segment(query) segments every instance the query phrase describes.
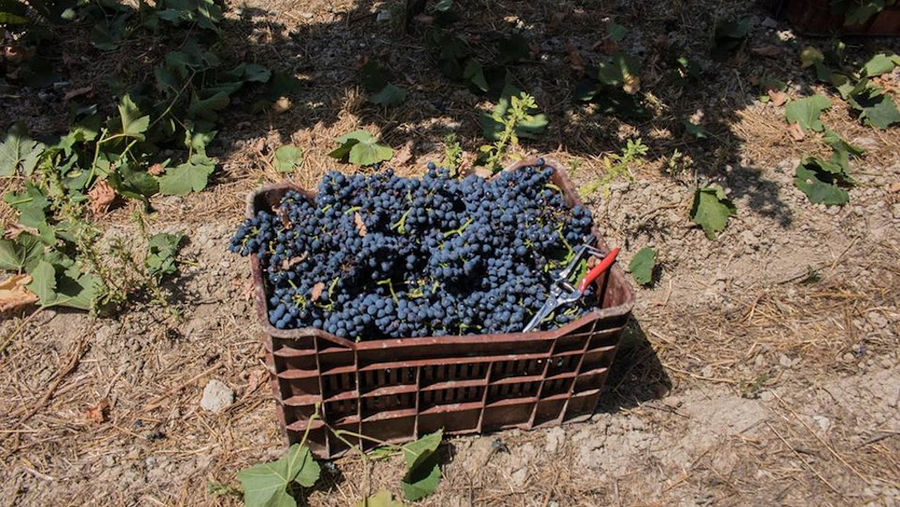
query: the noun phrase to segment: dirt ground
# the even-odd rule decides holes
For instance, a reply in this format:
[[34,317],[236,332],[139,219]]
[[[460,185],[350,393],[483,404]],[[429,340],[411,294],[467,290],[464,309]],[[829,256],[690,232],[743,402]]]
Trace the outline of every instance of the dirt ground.
[[[825,47],[829,40],[802,38],[770,12],[746,2],[507,2],[474,2],[463,14],[467,33],[484,42],[496,31],[524,33],[533,49],[532,59],[515,70],[520,86],[533,94],[552,122],[547,135],[521,144],[520,154],[546,154],[562,162],[580,186],[603,174],[603,157],[639,135],[651,151],[633,170],[634,181],[619,180],[587,200],[609,243],[623,247],[623,265],[646,244],[658,249],[661,263],[651,288],[636,287],[636,307],[598,411],[588,422],[532,432],[513,431],[447,440],[442,485],[421,505],[807,505],[895,505],[900,503],[900,271],[900,132],[860,126],[841,99],[801,69],[796,55],[806,43]],[[277,458],[285,449],[268,387],[250,298],[248,261],[226,253],[228,238],[242,217],[245,194],[263,182],[280,179],[265,160],[283,142],[303,147],[306,159],[292,179],[308,187],[337,164],[327,157],[335,136],[361,126],[376,131],[397,150],[408,143],[414,158],[397,166],[410,174],[442,156],[441,137],[455,131],[469,153],[480,145],[476,111],[487,102],[441,77],[425,51],[420,26],[404,34],[395,21],[377,21],[379,9],[399,15],[398,5],[347,1],[254,0],[246,4],[229,3],[227,37],[240,42],[243,58],[294,72],[305,81],[286,113],[234,113],[218,142],[216,184],[198,195],[153,198],[152,230],[186,232],[180,276],[167,287],[177,319],[166,309],[140,302],[113,318],[95,318],[80,312],[50,309],[3,316],[0,338],[9,345],[0,359],[0,505],[191,505],[240,503],[220,485],[238,486],[235,474],[249,465]],[[785,127],[784,108],[761,102],[751,80],[768,73],[788,82],[792,98],[822,92],[835,104],[822,118],[826,125],[868,151],[850,170],[859,183],[845,207],[813,206],[791,182],[801,156],[825,151],[817,133],[795,141]],[[652,118],[625,122],[574,103],[571,47],[595,61],[607,16],[630,29],[621,45],[645,59],[641,86],[655,101]],[[385,487],[401,496],[402,457],[370,466],[355,457],[337,460],[324,482],[306,496],[312,505],[352,505],[366,493]],[[389,61],[410,92],[406,104],[386,111],[365,103],[357,87],[355,65],[362,56]],[[746,50],[726,64],[706,57],[713,8],[727,15],[751,17],[749,49],[769,45],[780,48],[778,57],[757,56]],[[687,219],[695,181],[715,181],[727,188],[739,211],[715,242]],[[700,61],[705,75],[688,89],[676,89],[664,78],[675,46]],[[216,378],[235,391],[235,403],[218,415],[200,408],[203,387]],[[24,105],[17,114],[50,132],[63,105],[51,101]],[[102,219],[110,234],[133,235],[128,203]],[[896,39],[848,40],[852,56],[898,49]],[[687,139],[679,126],[686,117],[698,118],[711,135],[705,140]],[[108,400],[108,419],[98,423],[94,417],[102,400]],[[73,89],[92,77],[72,70]],[[900,70],[883,81],[898,91]],[[675,149],[692,160],[688,165],[673,162]]]

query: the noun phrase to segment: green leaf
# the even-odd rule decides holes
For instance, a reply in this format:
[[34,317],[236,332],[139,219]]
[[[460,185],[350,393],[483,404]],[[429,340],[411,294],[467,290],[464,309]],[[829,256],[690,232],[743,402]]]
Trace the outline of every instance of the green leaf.
[[159,193],[166,195],[185,195],[193,191],[198,192],[202,190],[206,187],[209,175],[214,171],[216,162],[215,159],[211,159],[202,155],[195,154],[190,161],[173,168],[168,169],[165,174],[158,179],[159,183]]
[[57,276],[57,294],[53,304],[59,306],[64,306],[86,310],[90,310],[94,307],[97,295],[96,288],[96,281],[94,277],[87,273],[81,273],[78,264],[73,264],[61,274]]
[[127,137],[135,138],[141,141],[145,140],[144,132],[149,128],[150,119],[149,115],[142,115],[138,107],[133,101],[130,96],[126,94],[122,98],[118,107],[120,113],[122,129],[121,133]]
[[868,0],[855,5],[851,3],[852,7],[846,12],[844,22],[845,26],[851,26],[860,25],[866,22],[873,16],[883,10],[885,6],[884,0]]
[[825,58],[822,52],[818,49],[811,46],[807,46],[800,52],[801,66],[803,68],[807,68],[817,63],[823,63]]
[[432,494],[437,488],[441,475],[438,458],[436,451],[443,437],[443,431],[439,430],[433,433],[426,435],[415,441],[402,445],[402,450],[407,466],[407,471],[402,483],[405,495],[408,500],[414,501]]
[[204,154],[206,153],[206,148],[213,140],[217,136],[217,131],[213,130],[210,122],[201,121],[195,122],[186,121],[185,138],[184,143],[185,147],[194,152]]
[[701,126],[693,123],[688,120],[683,120],[684,125],[687,133],[699,139],[704,139],[708,138],[708,131]]
[[528,58],[530,53],[528,42],[521,34],[514,34],[509,37],[502,38],[498,43],[498,56],[500,64],[508,64],[523,60]]
[[375,104],[387,107],[397,105],[401,103],[406,99],[407,91],[390,83],[389,83],[382,89],[369,97],[369,101]]
[[314,459],[308,447],[304,445],[294,444],[290,448],[285,456],[273,462],[253,466],[238,473],[237,478],[242,484],[244,492],[244,505],[250,507],[271,507],[296,506],[296,502],[288,493],[288,485],[295,481],[305,487],[312,487],[318,479],[321,469]]
[[29,138],[25,128],[20,124],[14,124],[7,133],[4,140],[0,145],[0,177],[8,177],[15,176],[20,169],[28,175],[33,171],[40,157],[43,153],[45,146]]
[[[480,121],[485,138],[491,141],[497,141],[504,129],[503,124],[495,118],[505,118],[511,104],[511,96],[521,96],[522,91],[510,84],[506,84],[497,103],[491,114],[481,113]],[[517,136],[523,138],[535,138],[546,130],[548,120],[546,115],[533,108],[527,111],[533,118],[517,123],[515,131]]]
[[27,24],[29,21],[26,15],[27,11],[26,5],[16,0],[0,0],[0,24],[13,25],[20,25]]
[[825,97],[821,95],[813,95],[813,96],[793,101],[786,106],[785,113],[788,123],[798,123],[804,132],[825,130],[820,118],[821,113],[831,107],[830,101]]
[[654,268],[656,264],[657,252],[651,247],[644,247],[634,256],[629,265],[629,270],[637,283],[641,285],[647,285],[651,283]]
[[280,147],[275,151],[274,158],[274,165],[276,170],[282,173],[287,173],[291,172],[303,162],[303,153],[301,149],[291,145],[285,145]]
[[141,200],[146,202],[146,198],[156,194],[159,190],[159,182],[151,175],[130,163],[126,162],[116,167],[114,172],[110,173],[107,180],[119,194],[126,198]]
[[842,138],[835,132],[826,128],[823,138],[823,142],[830,146],[835,151],[858,157],[864,154],[864,150],[861,148],[849,143]]
[[201,100],[196,93],[192,95],[191,102],[188,108],[188,116],[195,118],[201,118],[212,121],[218,119],[218,112],[225,109],[230,103],[229,94],[225,91],[219,91],[206,98]]
[[390,147],[383,145],[377,143],[377,139],[372,134],[365,130],[357,130],[344,135],[335,140],[341,145],[328,155],[334,158],[363,166],[373,165],[380,162],[388,160],[393,156],[393,151]]
[[716,25],[712,50],[713,57],[720,60],[725,58],[741,46],[749,33],[749,20],[744,19],[736,21],[721,21]]
[[176,259],[180,244],[186,236],[182,234],[159,233],[150,237],[148,244],[148,252],[145,262],[149,274],[158,279],[165,275],[175,274],[177,272]]
[[622,41],[627,34],[627,28],[622,25],[618,24],[614,22],[610,22],[607,28],[610,38],[617,43]]
[[383,489],[356,503],[357,507],[403,507],[403,503],[398,501],[394,500],[392,493],[389,491]]
[[360,69],[360,79],[366,92],[372,94],[384,89],[389,83],[393,76],[389,69],[382,66],[377,62],[373,60],[368,60]]
[[12,271],[32,271],[40,260],[43,253],[43,246],[39,238],[27,233],[21,233],[15,241],[0,239],[0,269]]
[[240,64],[228,73],[231,77],[245,81],[250,82],[265,83],[269,81],[272,75],[271,70],[264,66],[257,64]]
[[884,130],[896,123],[900,123],[900,112],[892,99],[885,93],[874,105],[863,107],[860,117],[868,124],[877,128]]
[[716,184],[696,189],[690,217],[692,221],[702,227],[708,239],[714,240],[718,232],[722,231],[726,227],[728,218],[736,213],[736,207],[727,197],[723,189]]
[[41,260],[31,272],[32,282],[27,285],[28,289],[37,296],[42,306],[50,306],[56,298],[56,275],[55,268],[49,262]]
[[489,89],[489,85],[486,79],[482,65],[478,61],[471,57],[467,62],[463,72],[463,78],[470,82],[476,87],[483,92],[487,92]]
[[897,55],[893,55],[889,56],[884,53],[879,53],[872,57],[862,68],[861,72],[864,76],[871,77],[879,76],[891,72],[898,64],[898,60],[900,60]]
[[821,160],[810,157],[803,160],[796,169],[794,180],[794,185],[807,195],[810,202],[819,204],[834,205],[842,205],[849,202],[849,193],[837,185],[837,180],[833,174],[822,167]]

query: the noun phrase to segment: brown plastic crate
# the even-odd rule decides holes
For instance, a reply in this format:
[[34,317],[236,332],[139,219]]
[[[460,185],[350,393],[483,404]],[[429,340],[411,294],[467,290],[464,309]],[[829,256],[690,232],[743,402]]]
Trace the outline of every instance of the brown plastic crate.
[[[286,431],[288,443],[299,442],[309,425],[308,443],[315,454],[326,459],[346,452],[349,447],[326,428],[342,429],[389,442],[405,442],[442,428],[446,434],[478,433],[507,428],[529,429],[589,418],[595,409],[609,368],[633,304],[633,293],[618,265],[598,279],[598,308],[555,330],[541,332],[388,339],[353,342],[314,328],[279,330],[268,323],[266,290],[258,258],[254,254],[251,259],[257,313],[261,323],[272,388],[276,399],[278,416]],[[274,207],[289,190],[298,190],[312,199],[314,194],[289,184],[278,184],[262,188],[248,197],[247,216]],[[562,189],[569,207],[581,203],[574,188],[559,165],[548,160],[547,165],[554,168],[553,182]],[[506,169],[513,171],[536,162],[530,158]],[[321,418],[308,423],[318,404]],[[596,245],[602,251],[610,250],[601,238]],[[364,449],[376,446],[370,441],[362,441]]]
[[900,5],[887,6],[879,13],[873,16],[862,25],[845,26],[843,15],[834,13],[831,9],[830,0],[787,0],[786,11],[787,17],[797,31],[805,35],[819,36],[848,35],[883,36],[895,36],[900,35]]

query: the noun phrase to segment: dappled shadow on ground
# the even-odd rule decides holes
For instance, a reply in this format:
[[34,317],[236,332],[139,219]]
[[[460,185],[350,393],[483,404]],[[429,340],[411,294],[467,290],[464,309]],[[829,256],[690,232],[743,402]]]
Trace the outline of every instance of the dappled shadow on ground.
[[672,383],[665,370],[638,322],[632,318],[624,330],[615,359],[605,383],[605,393],[601,398],[596,411],[609,413],[634,407],[651,400],[663,398],[672,389]]

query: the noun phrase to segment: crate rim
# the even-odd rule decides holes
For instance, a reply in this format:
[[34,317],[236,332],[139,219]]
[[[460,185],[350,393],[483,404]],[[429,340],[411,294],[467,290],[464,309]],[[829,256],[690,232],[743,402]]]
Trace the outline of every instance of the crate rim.
[[[552,330],[543,331],[484,334],[468,334],[464,335],[387,338],[357,342],[343,338],[314,327],[280,330],[269,323],[267,298],[265,292],[265,283],[257,254],[250,254],[252,276],[254,287],[254,300],[257,317],[264,333],[269,336],[287,340],[298,340],[303,338],[318,337],[352,350],[387,349],[401,347],[412,342],[438,345],[462,343],[490,343],[529,340],[534,341],[550,341],[565,335],[578,328],[595,321],[625,316],[631,312],[634,304],[634,293],[617,261],[610,270],[610,278],[614,278],[625,287],[626,298],[621,304],[605,308],[598,308],[584,314],[577,319]],[[256,213],[256,204],[257,197],[271,191],[287,189],[298,191],[313,198],[317,192],[305,189],[292,181],[285,181],[264,185],[247,195],[245,218],[252,218]],[[555,159],[544,157],[528,157],[508,166],[502,171],[514,171],[524,167],[536,165],[538,158],[543,158],[544,164],[558,173],[563,181],[570,182],[564,169]],[[592,231],[596,239],[595,245],[602,251],[609,252],[610,249],[594,224]],[[577,192],[568,189],[572,199],[572,206],[583,204]]]

